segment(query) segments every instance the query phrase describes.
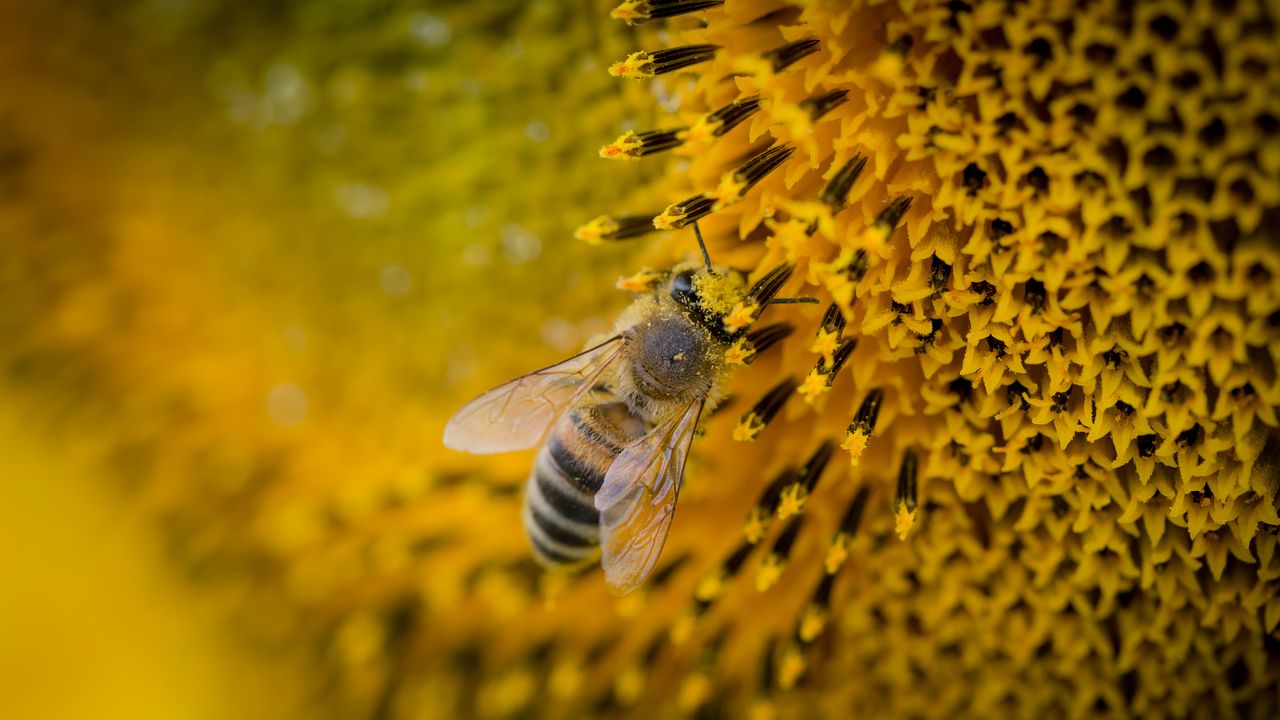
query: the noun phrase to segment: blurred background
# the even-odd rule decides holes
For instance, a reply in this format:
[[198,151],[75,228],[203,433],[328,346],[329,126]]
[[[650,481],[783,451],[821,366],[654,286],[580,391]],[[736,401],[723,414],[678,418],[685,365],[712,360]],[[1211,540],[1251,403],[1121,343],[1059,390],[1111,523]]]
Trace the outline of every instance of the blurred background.
[[[630,126],[629,87],[608,78],[604,64],[630,47],[620,23],[609,23],[594,2],[424,2],[420,0],[282,0],[229,3],[208,0],[0,0],[0,52],[0,471],[0,701],[11,718],[372,716],[386,714],[396,631],[408,620],[391,602],[419,584],[440,595],[439,607],[491,615],[507,590],[485,590],[485,556],[523,556],[519,525],[483,514],[491,493],[511,499],[510,484],[423,503],[431,489],[483,468],[439,447],[440,428],[456,406],[480,389],[563,356],[609,324],[620,301],[611,281],[631,266],[626,249],[590,248],[572,239],[572,229],[604,208],[639,210],[626,190],[644,181],[640,167],[595,174],[594,148]],[[525,457],[491,461],[495,477],[519,478]],[[469,547],[470,559],[451,561],[447,550],[422,561],[424,548]]]

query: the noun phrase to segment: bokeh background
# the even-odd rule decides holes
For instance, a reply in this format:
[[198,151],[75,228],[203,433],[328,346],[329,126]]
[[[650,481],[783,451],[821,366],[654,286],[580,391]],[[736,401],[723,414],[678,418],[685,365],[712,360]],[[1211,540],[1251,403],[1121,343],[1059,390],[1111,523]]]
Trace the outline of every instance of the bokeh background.
[[[630,250],[586,248],[571,231],[600,205],[618,206],[627,177],[590,174],[596,140],[622,131],[626,87],[608,78],[603,60],[625,48],[617,23],[573,21],[600,8],[588,2],[214,2],[210,0],[4,1],[0,47],[0,517],[0,693],[7,718],[202,717],[369,716],[377,704],[378,686],[347,693],[341,672],[383,654],[377,623],[339,621],[390,585],[427,582],[453,568],[420,564],[413,547],[460,539],[434,537],[431,507],[415,513],[413,501],[427,485],[473,461],[443,451],[438,440],[443,421],[463,399],[499,379],[548,363],[606,326],[620,301],[610,289]],[[357,592],[335,592],[359,571],[378,576]],[[358,707],[325,706],[333,697],[360,697]],[[494,521],[480,516],[477,536]]]

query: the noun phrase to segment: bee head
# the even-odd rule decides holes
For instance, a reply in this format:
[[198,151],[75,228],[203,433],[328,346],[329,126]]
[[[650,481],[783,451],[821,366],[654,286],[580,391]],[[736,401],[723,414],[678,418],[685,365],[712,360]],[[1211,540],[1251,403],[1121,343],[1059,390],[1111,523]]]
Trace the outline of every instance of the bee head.
[[676,266],[672,271],[668,285],[668,291],[673,301],[694,321],[722,340],[727,341],[730,335],[723,326],[723,319],[744,296],[744,282],[741,273],[723,268],[709,269],[703,265],[691,265]]

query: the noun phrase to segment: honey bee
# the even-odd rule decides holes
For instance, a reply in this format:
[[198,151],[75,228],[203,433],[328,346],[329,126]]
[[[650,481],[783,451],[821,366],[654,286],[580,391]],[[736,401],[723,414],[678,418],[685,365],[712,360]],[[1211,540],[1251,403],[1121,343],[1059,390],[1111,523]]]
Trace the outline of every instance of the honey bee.
[[724,353],[747,332],[745,327],[770,303],[817,301],[811,298],[773,298],[792,273],[789,266],[778,267],[747,290],[741,274],[713,266],[696,225],[694,230],[705,262],[678,265],[622,313],[611,337],[564,361],[523,376],[484,393],[456,412],[443,431],[446,447],[481,455],[540,447],[524,493],[523,523],[537,560],[546,567],[576,567],[600,558],[607,583],[615,593],[626,594],[644,582],[659,558],[672,521],[690,445],[701,416],[720,402],[730,369]]

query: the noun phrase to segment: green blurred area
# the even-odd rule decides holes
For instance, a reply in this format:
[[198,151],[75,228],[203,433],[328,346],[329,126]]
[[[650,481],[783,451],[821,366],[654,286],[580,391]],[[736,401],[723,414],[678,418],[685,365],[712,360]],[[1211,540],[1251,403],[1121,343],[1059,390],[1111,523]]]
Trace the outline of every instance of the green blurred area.
[[631,193],[662,168],[601,171],[595,149],[643,118],[627,112],[643,89],[608,78],[607,61],[633,49],[625,31],[592,2],[215,2],[203,0],[32,2],[0,0],[0,224],[0,414],[6,431],[0,476],[10,517],[0,529],[0,544],[15,551],[0,616],[0,694],[21,717],[246,717],[244,713],[365,716],[377,690],[342,687],[332,666],[332,607],[311,617],[300,610],[289,555],[367,504],[387,477],[416,487],[448,464],[438,443],[439,423],[474,391],[565,355],[609,324],[626,297],[612,289],[613,278],[634,269],[630,247],[591,248],[572,239],[573,227],[602,212],[643,212],[653,204]]

